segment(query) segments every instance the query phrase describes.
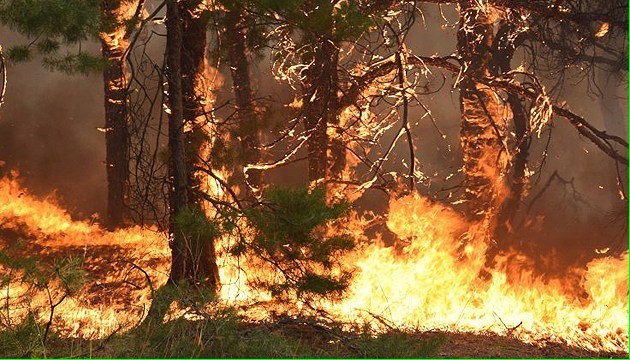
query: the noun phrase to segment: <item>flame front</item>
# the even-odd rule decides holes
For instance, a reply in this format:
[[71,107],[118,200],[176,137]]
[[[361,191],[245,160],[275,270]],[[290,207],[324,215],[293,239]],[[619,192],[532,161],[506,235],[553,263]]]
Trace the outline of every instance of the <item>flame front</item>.
[[[607,257],[591,261],[585,269],[573,269],[563,278],[546,279],[534,275],[527,258],[516,253],[502,255],[493,269],[484,268],[486,245],[480,224],[469,224],[454,211],[416,195],[412,195],[391,202],[387,225],[401,239],[410,240],[409,244],[400,250],[374,244],[354,254],[350,259],[360,270],[352,284],[347,298],[332,311],[348,319],[358,316],[376,314],[398,326],[411,326],[423,329],[440,329],[477,332],[490,331],[501,334],[511,333],[526,341],[536,342],[548,339],[563,340],[568,344],[595,350],[628,351],[628,251],[624,252],[621,257]],[[575,277],[586,296],[577,296],[571,280]],[[490,274],[485,277],[478,276],[483,269]]]
[[[604,257],[592,261],[584,268],[573,268],[563,277],[543,277],[535,274],[527,257],[514,251],[500,255],[493,268],[486,268],[487,235],[483,224],[470,222],[453,210],[418,195],[412,195],[391,201],[386,225],[398,237],[398,246],[386,246],[378,241],[360,247],[343,260],[357,268],[356,274],[345,297],[338,302],[322,304],[328,312],[341,321],[352,322],[382,319],[395,326],[453,331],[508,333],[528,342],[537,343],[547,340],[555,340],[593,350],[628,351],[628,251],[617,257]],[[73,221],[65,211],[51,202],[32,197],[13,180],[0,178],[0,222],[3,229],[13,229],[44,248],[43,253],[70,247],[84,247],[87,254],[101,246],[109,246],[125,256],[111,261],[118,265],[92,285],[92,291],[112,290],[98,294],[72,297],[62,303],[56,311],[71,334],[89,337],[102,337],[121,327],[130,328],[141,320],[148,308],[151,294],[148,288],[120,290],[122,286],[107,288],[108,283],[120,285],[123,281],[142,281],[144,276],[133,269],[132,263],[146,270],[153,287],[162,286],[168,277],[169,251],[166,238],[156,230],[137,228],[108,232],[88,222]],[[245,274],[256,274],[255,266],[245,260],[240,262],[223,255],[220,259],[224,301],[229,304],[268,301],[268,295],[246,289]],[[26,289],[10,283],[11,289],[2,289],[0,299],[8,294],[14,300]],[[86,262],[87,270],[96,274],[107,270]],[[0,235],[2,249],[10,247],[8,235]],[[13,310],[16,316],[20,310],[17,306]],[[35,298],[44,304],[46,299]]]

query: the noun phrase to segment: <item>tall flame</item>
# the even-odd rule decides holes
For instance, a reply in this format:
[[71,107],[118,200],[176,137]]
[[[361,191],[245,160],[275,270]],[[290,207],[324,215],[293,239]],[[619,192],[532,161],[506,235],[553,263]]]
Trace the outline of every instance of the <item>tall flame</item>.
[[[348,297],[334,308],[335,312],[348,319],[361,314],[376,314],[400,326],[413,326],[422,329],[441,329],[478,332],[490,331],[502,334],[511,333],[526,341],[536,342],[545,339],[565,340],[568,344],[595,350],[628,351],[628,251],[618,257],[607,257],[591,261],[585,269],[572,269],[566,277],[549,279],[534,275],[525,256],[514,252],[500,256],[494,269],[484,269],[484,257],[486,249],[482,228],[477,224],[469,224],[454,211],[417,195],[411,195],[391,202],[387,225],[400,238],[411,242],[401,250],[376,244],[361,250],[349,258],[360,270],[350,288]],[[579,296],[569,280],[575,276],[586,296]],[[490,272],[488,277],[479,277],[481,269]]]
[[[483,224],[469,222],[452,209],[415,194],[391,201],[386,224],[403,246],[387,246],[377,241],[360,247],[344,259],[345,263],[355,265],[357,272],[343,300],[322,304],[327,311],[341,321],[369,321],[379,318],[396,326],[454,331],[489,332],[514,335],[524,341],[535,343],[550,339],[593,350],[628,351],[628,253],[595,259],[582,268],[573,268],[563,277],[538,276],[532,269],[531,260],[516,251],[507,252],[498,257],[494,268],[486,268],[487,233]],[[101,245],[116,247],[126,257],[119,269],[99,280],[103,287],[108,282],[121,282],[122,275],[131,271],[130,262],[144,268],[154,287],[164,284],[167,278],[169,252],[165,236],[151,229],[132,228],[109,233],[88,222],[73,221],[65,211],[53,203],[31,197],[14,179],[0,179],[0,223],[2,228],[20,231],[49,251],[67,246],[84,246],[87,253]],[[68,298],[57,310],[73,335],[100,337],[107,335],[119,327],[129,328],[141,320],[150,301],[150,292],[146,287],[121,293],[112,292],[110,302],[88,296]],[[231,305],[237,302],[252,303],[269,300],[268,296],[246,288],[246,274],[256,274],[256,268],[248,262],[238,262],[224,254],[220,258],[223,300]],[[360,229],[362,219],[356,218],[348,227]],[[0,235],[0,249],[8,246],[6,235]],[[13,287],[10,296],[16,296],[21,289]],[[87,264],[88,270],[98,271],[93,264]],[[135,281],[142,281],[143,275],[135,274]]]

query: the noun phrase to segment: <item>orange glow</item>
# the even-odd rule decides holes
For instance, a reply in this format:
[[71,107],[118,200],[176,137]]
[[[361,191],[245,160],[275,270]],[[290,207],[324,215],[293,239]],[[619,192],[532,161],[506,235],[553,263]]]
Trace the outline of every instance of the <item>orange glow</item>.
[[[44,258],[51,254],[64,257],[80,248],[86,259],[84,267],[88,278],[88,284],[94,292],[84,289],[64,300],[54,311],[61,319],[54,324],[71,335],[93,338],[103,337],[120,328],[127,329],[137,324],[143,317],[143,305],[148,309],[151,293],[142,274],[132,269],[131,262],[146,270],[154,287],[162,286],[168,277],[168,261],[170,253],[165,236],[154,229],[143,229],[136,227],[108,232],[86,221],[73,221],[68,213],[50,201],[36,199],[28,194],[26,189],[21,188],[16,180],[1,178],[0,183],[0,222],[2,229],[14,230],[27,239],[14,239],[7,235],[0,239],[0,252],[20,241],[35,243],[44,248],[37,254],[26,253],[25,256],[37,255]],[[38,291],[30,304],[23,304],[16,300],[10,305],[14,317],[24,316],[29,307],[34,308],[38,305],[47,308],[48,300],[44,291]],[[17,274],[8,287],[3,288],[0,300],[5,302],[8,289],[11,299],[19,299],[26,291],[26,285],[20,283]],[[94,263],[86,258],[98,256],[112,257],[111,262]],[[137,282],[142,288],[119,286],[122,281]],[[49,314],[47,310],[40,313],[41,320],[47,322]],[[112,271],[103,274],[102,266],[111,266]],[[58,284],[52,282],[51,287],[55,290],[59,290]],[[129,303],[129,299],[133,299],[133,304]]]
[[[436,328],[457,331],[511,333],[526,341],[534,342],[546,339],[564,340],[569,344],[595,350],[628,350],[628,255],[627,250],[620,258],[610,257],[590,261],[586,269],[575,269],[565,278],[543,279],[533,274],[527,258],[515,253],[501,256],[494,269],[486,269],[491,276],[485,281],[478,274],[483,268],[486,248],[482,228],[477,224],[469,224],[455,212],[441,205],[432,203],[416,194],[391,202],[387,226],[401,238],[412,242],[400,251],[375,244],[361,250],[349,259],[360,269],[345,300],[332,309],[347,320],[362,315],[376,314],[399,326],[409,326],[427,330]],[[578,297],[567,278],[577,276],[587,297]]]
[[[583,269],[571,269],[565,277],[541,277],[532,272],[530,259],[514,251],[500,256],[494,269],[484,268],[488,234],[483,223],[471,223],[450,208],[415,194],[391,201],[386,225],[397,236],[399,245],[387,247],[377,240],[361,246],[342,261],[358,270],[345,298],[338,302],[322,304],[337,320],[349,322],[371,322],[374,328],[379,328],[378,317],[401,327],[510,334],[524,341],[535,343],[551,339],[594,350],[628,351],[628,251],[617,257],[602,257],[592,261]],[[146,270],[155,289],[164,284],[168,276],[169,251],[165,236],[152,229],[133,228],[111,232],[84,221],[73,221],[68,213],[52,202],[31,197],[14,179],[0,179],[0,220],[3,229],[13,229],[44,248],[43,253],[63,253],[63,249],[80,246],[85,248],[87,271],[92,280],[81,293],[68,298],[55,310],[61,320],[54,325],[70,334],[88,337],[103,337],[120,327],[128,329],[139,323],[148,309],[151,294],[144,276],[131,266],[130,261]],[[253,304],[270,300],[269,295],[247,288],[247,276],[261,276],[255,261],[238,261],[219,251],[219,265],[221,269],[223,301],[229,304]],[[124,255],[103,279],[98,277],[104,270],[87,258],[106,255],[98,252],[100,246],[109,246],[110,251]],[[15,280],[9,289],[13,313],[17,316],[24,312],[17,300],[26,289]],[[367,237],[361,232],[368,220],[354,216],[347,227],[363,240]],[[45,305],[47,300],[44,294],[38,294],[32,302]],[[0,251],[8,247],[9,238],[3,235]],[[262,311],[248,315],[263,318],[270,314]],[[7,292],[6,288],[0,290],[0,301],[5,301]],[[123,280],[141,285],[137,288],[125,286]],[[227,237],[219,245],[220,251],[231,240]],[[45,322],[48,312],[40,315]]]

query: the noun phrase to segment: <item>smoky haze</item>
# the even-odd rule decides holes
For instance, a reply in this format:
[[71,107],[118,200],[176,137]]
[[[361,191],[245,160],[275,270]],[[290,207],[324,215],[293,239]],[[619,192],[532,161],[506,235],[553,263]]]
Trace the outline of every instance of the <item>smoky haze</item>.
[[[81,217],[104,212],[106,195],[104,134],[96,129],[104,125],[103,88],[101,75],[68,75],[43,69],[40,59],[36,58],[28,63],[9,64],[7,72],[8,80],[5,102],[0,110],[0,160],[6,162],[5,168],[19,170],[24,185],[33,193],[39,195],[48,195],[55,190],[61,204],[67,207],[74,216]],[[26,39],[2,28],[0,34],[4,48],[24,43]],[[99,49],[93,44],[87,44],[90,48]]]
[[[10,65],[6,100],[0,112],[0,160],[6,161],[6,168],[19,170],[24,183],[34,194],[43,195],[56,191],[62,203],[78,218],[104,212],[106,196],[104,134],[96,129],[104,124],[102,79],[99,74],[71,76],[45,70],[37,59],[27,63]],[[567,249],[567,259],[577,259],[581,251],[614,245],[624,247],[617,234],[605,220],[622,204],[617,193],[614,163],[588,140],[579,136],[573,127],[563,118],[554,117],[553,134],[543,171],[531,177],[530,197],[522,207],[527,208],[531,198],[543,189],[546,182],[555,171],[571,183],[552,182],[543,196],[531,207],[529,215],[541,223],[514,237],[517,243],[545,234],[543,242],[549,246]],[[442,180],[461,166],[461,149],[459,143],[459,93],[452,89],[453,78],[447,73],[446,83],[440,92],[420,98],[430,107],[440,129],[447,136],[443,139],[428,118],[420,119],[423,112],[417,106],[411,113],[416,153],[424,174],[435,179],[418,187],[421,192],[433,196],[447,184]],[[599,129],[627,138],[625,85],[612,78],[612,85],[601,87],[606,103],[600,98],[588,94],[588,83],[567,81],[563,95],[570,109],[581,115]],[[418,23],[408,40],[414,54],[431,55],[449,55],[455,51],[455,27],[458,19],[452,9],[445,12],[446,22],[433,6],[427,6],[424,21]],[[257,95],[274,99],[269,116],[282,117],[274,122],[286,121],[290,115],[283,105],[293,100],[293,95],[287,85],[274,81],[267,57],[252,67]],[[306,163],[301,162],[267,173],[267,181],[283,185],[305,183]],[[543,137],[534,141],[530,151],[530,169],[536,170],[542,159],[547,139]],[[387,198],[375,190],[361,201],[366,208],[385,210]],[[231,80],[228,69],[220,68],[226,78],[223,88],[217,90],[217,104],[231,96]],[[4,29],[0,33],[4,47],[25,42],[22,38]],[[391,159],[391,164],[407,158],[406,145],[402,140]],[[621,113],[610,114],[611,104],[619,106]],[[389,164],[390,168],[404,171],[401,166]],[[96,44],[90,44],[95,53],[98,49]]]

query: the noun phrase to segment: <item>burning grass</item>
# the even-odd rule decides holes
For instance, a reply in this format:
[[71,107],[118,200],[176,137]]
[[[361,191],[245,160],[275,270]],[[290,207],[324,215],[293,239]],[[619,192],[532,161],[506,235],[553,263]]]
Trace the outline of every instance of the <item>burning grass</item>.
[[[379,241],[366,242],[344,257],[341,262],[355,267],[355,274],[343,299],[317,303],[326,313],[325,321],[295,299],[283,304],[274,303],[268,293],[255,290],[246,277],[278,276],[258,270],[252,261],[232,259],[223,253],[219,261],[223,285],[221,297],[198,307],[183,300],[173,306],[165,324],[151,325],[143,322],[155,292],[167,282],[170,251],[165,237],[154,229],[132,228],[111,232],[84,221],[75,221],[53,202],[32,197],[13,179],[0,179],[0,252],[5,254],[2,296],[0,356],[65,356],[220,357],[267,356],[271,357],[378,356],[420,357],[425,356],[628,356],[628,254],[598,258],[581,268],[572,268],[562,276],[543,276],[533,272],[530,259],[514,250],[500,255],[492,268],[486,268],[485,257],[488,241],[483,224],[469,222],[453,210],[414,194],[391,202],[386,224],[401,242],[396,246],[386,246]],[[347,228],[361,228],[357,218]],[[19,264],[10,261],[32,258]],[[77,280],[69,286],[69,278]]]

